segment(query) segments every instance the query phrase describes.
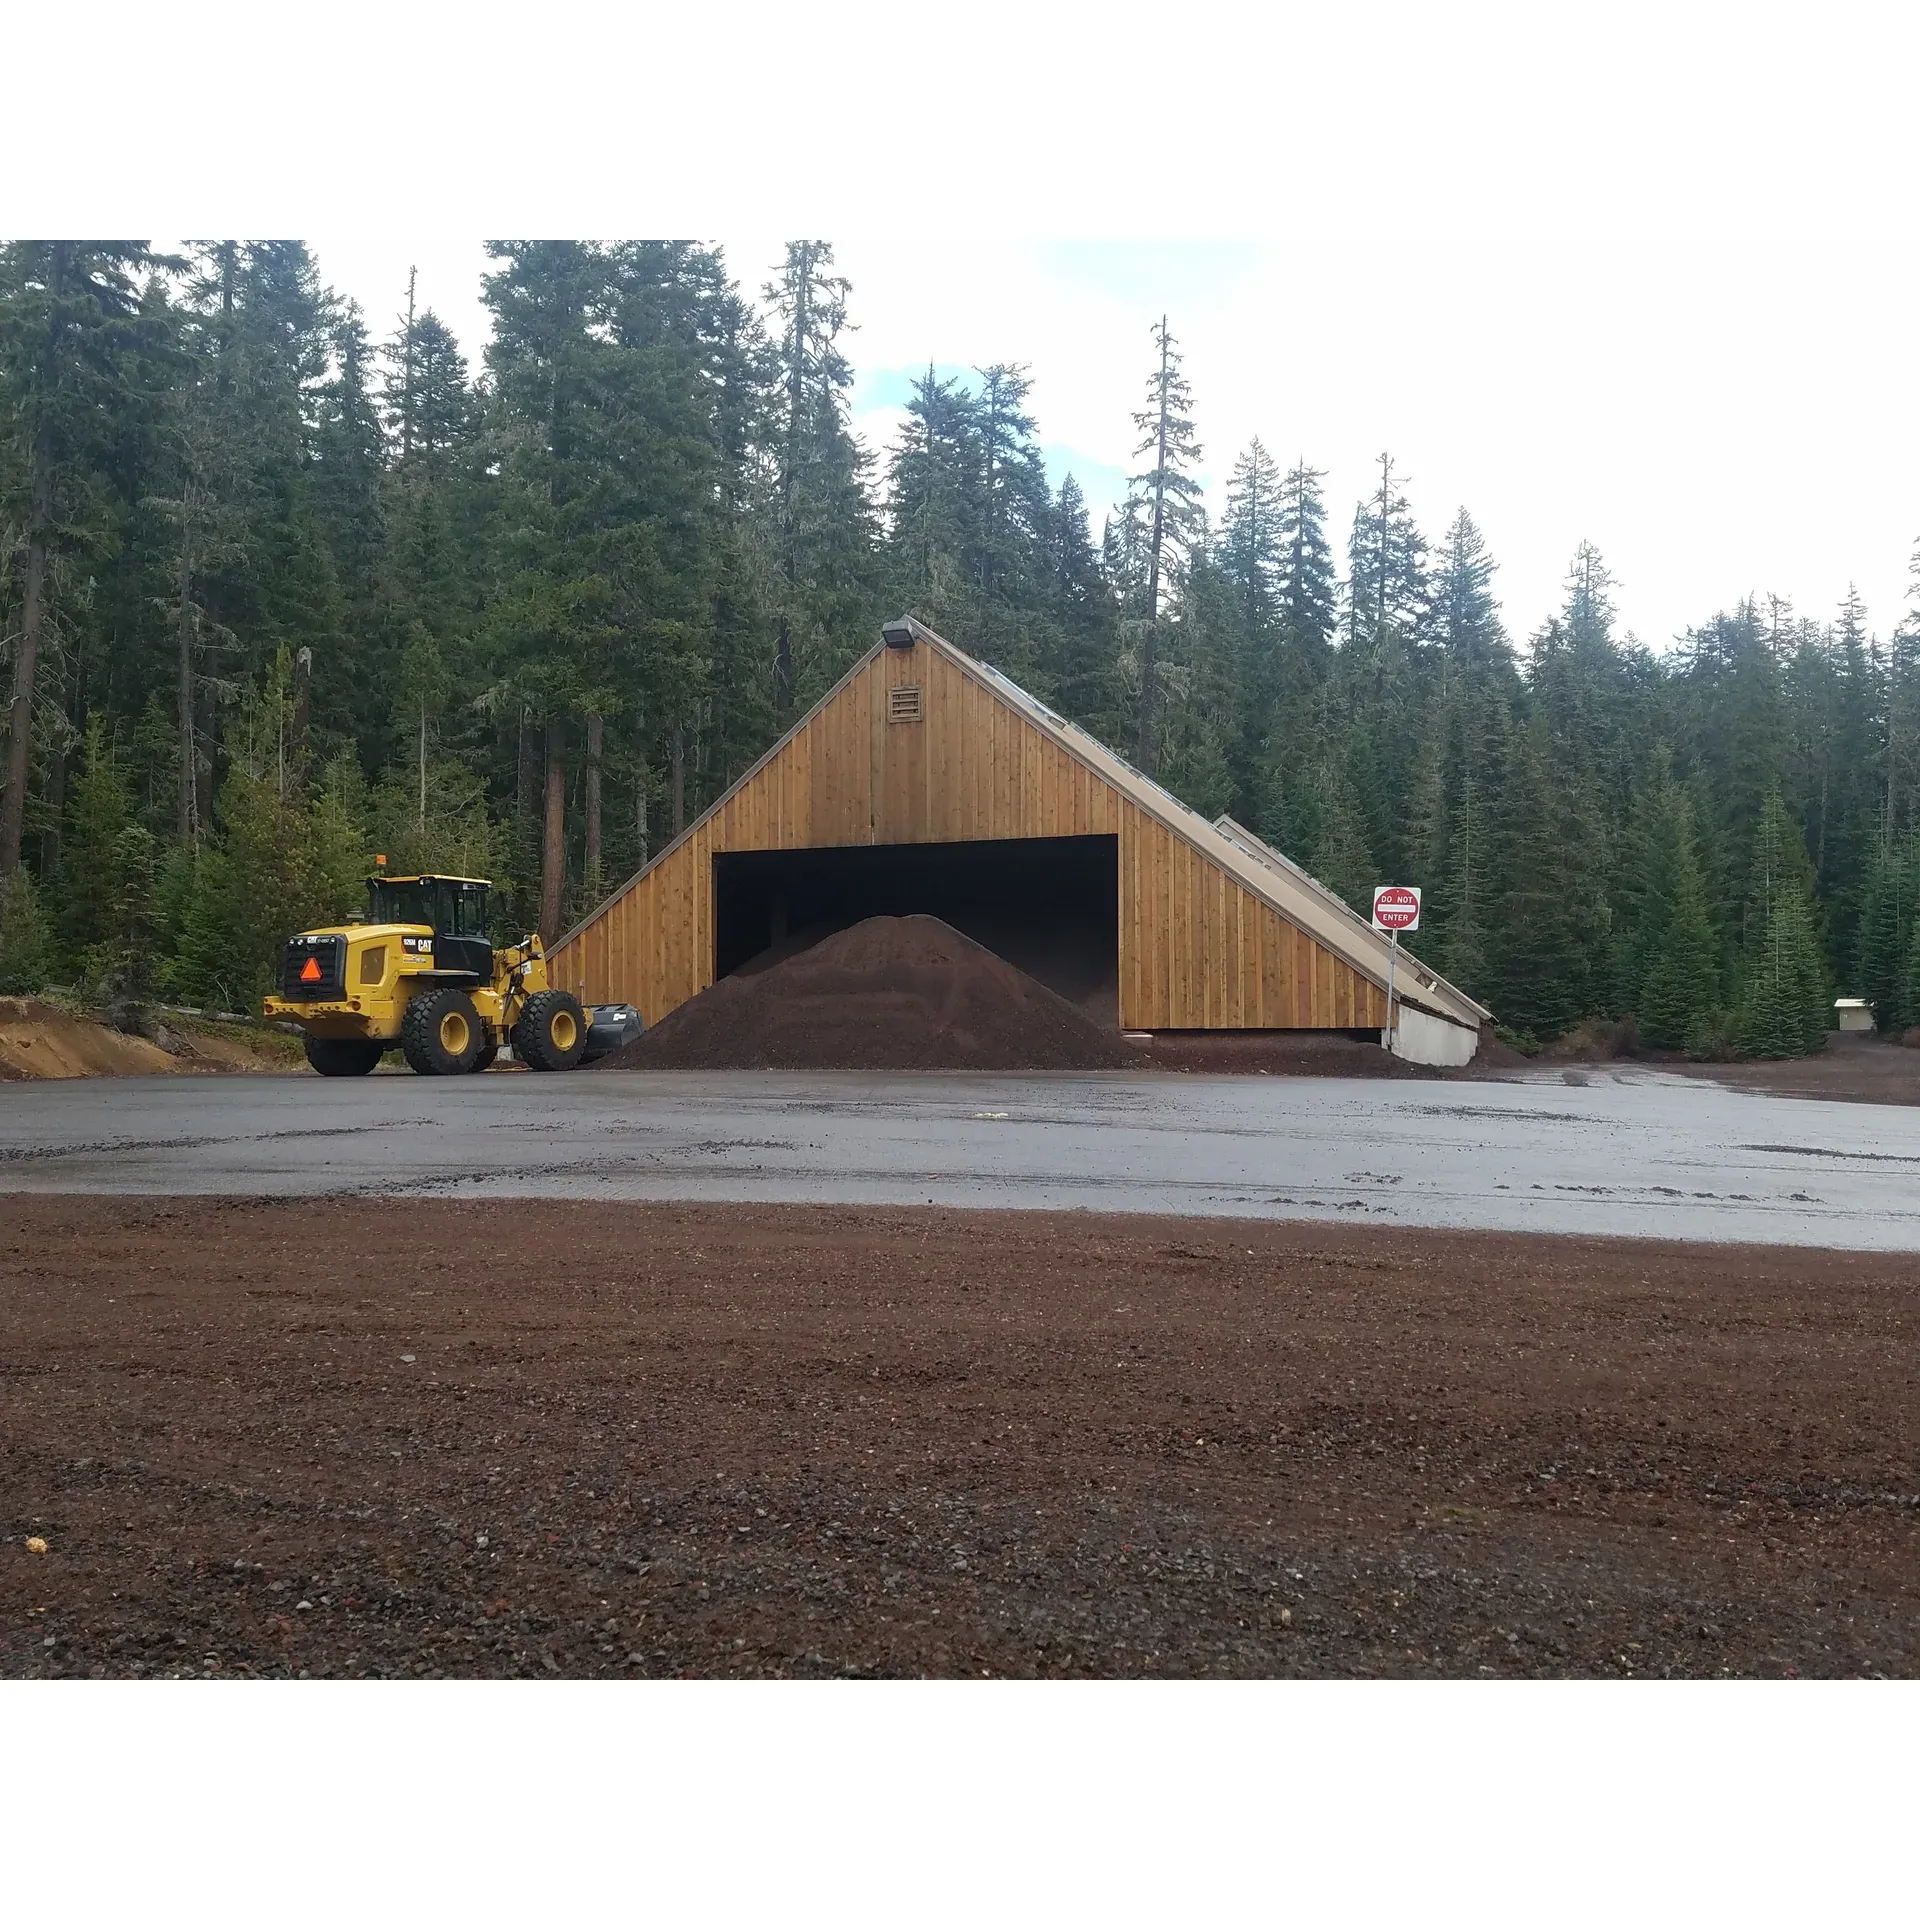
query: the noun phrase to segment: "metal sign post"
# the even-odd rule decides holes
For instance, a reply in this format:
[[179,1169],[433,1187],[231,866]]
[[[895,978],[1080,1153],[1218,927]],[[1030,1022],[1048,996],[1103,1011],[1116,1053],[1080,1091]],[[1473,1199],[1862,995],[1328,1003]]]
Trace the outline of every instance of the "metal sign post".
[[1383,886],[1375,889],[1372,919],[1374,927],[1390,933],[1390,950],[1387,983],[1386,1021],[1382,1031],[1382,1049],[1393,1051],[1394,1016],[1398,948],[1401,931],[1417,931],[1420,922],[1421,890],[1415,887]]
[[1396,929],[1391,932],[1390,952],[1387,987],[1386,1024],[1383,1029],[1382,1046],[1391,1052],[1397,959],[1400,932]]

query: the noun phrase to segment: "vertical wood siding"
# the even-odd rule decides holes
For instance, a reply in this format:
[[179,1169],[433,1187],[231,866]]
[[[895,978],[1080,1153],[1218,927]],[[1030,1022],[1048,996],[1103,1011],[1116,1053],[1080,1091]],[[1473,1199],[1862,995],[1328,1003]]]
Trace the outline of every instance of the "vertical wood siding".
[[[737,851],[1112,834],[1118,836],[1119,1015],[1122,1026],[1142,1029],[1379,1027],[1385,1019],[1384,991],[1306,935],[1065,749],[1036,723],[928,646],[879,650],[766,761],[550,957],[554,978],[589,1002],[630,1001],[650,1025],[714,981],[713,855]],[[913,683],[923,687],[923,721],[889,723],[887,689]]]

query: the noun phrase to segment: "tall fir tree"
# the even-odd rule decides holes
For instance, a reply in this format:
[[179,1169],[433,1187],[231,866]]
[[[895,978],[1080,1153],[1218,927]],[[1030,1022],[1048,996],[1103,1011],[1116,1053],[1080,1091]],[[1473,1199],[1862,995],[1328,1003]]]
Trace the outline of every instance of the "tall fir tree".
[[840,343],[847,324],[849,281],[831,272],[834,249],[824,240],[789,241],[781,269],[764,291],[775,322],[774,356],[779,385],[778,422],[771,466],[775,576],[775,712],[778,725],[790,724],[803,694],[821,689],[850,658],[875,604],[877,531],[867,486],[870,459],[851,431],[846,406],[853,375]]
[[1741,998],[1733,1027],[1738,1051],[1753,1058],[1791,1057],[1819,1050],[1831,1023],[1832,995],[1814,930],[1811,866],[1797,825],[1791,820],[1777,787],[1768,790],[1751,840],[1752,860],[1746,908],[1747,939]]
[[1309,845],[1315,813],[1316,770],[1331,750],[1327,735],[1328,709],[1324,696],[1337,620],[1337,582],[1331,549],[1325,533],[1325,507],[1319,484],[1325,476],[1302,459],[1282,478],[1278,522],[1280,553],[1276,585],[1279,667],[1274,712],[1267,728],[1264,768],[1252,824],[1275,844],[1301,851]]
[[1489,994],[1497,1018],[1516,1031],[1544,1042],[1565,1032],[1584,1016],[1596,1010],[1596,962],[1610,935],[1610,912],[1593,859],[1593,827],[1569,801],[1554,763],[1554,744],[1544,716],[1537,712],[1515,733],[1493,828],[1500,879],[1492,906],[1492,953],[1488,970]]
[[1915,895],[1920,893],[1920,838],[1904,839],[1889,846],[1876,841],[1871,850],[1859,917],[1857,954],[1853,974],[1854,989],[1869,1002],[1881,1031],[1899,1032],[1920,1014],[1908,1001],[1907,960],[1920,919]]
[[1257,436],[1238,460],[1228,481],[1226,510],[1217,547],[1217,565],[1233,598],[1221,649],[1232,679],[1230,731],[1222,744],[1232,783],[1232,812],[1251,821],[1259,816],[1262,767],[1269,761],[1269,744],[1287,692],[1285,645],[1281,615],[1283,482],[1276,466]]
[[1634,836],[1636,861],[1631,963],[1628,973],[1641,1036],[1654,1047],[1702,1052],[1709,1046],[1721,1000],[1718,939],[1709,916],[1706,887],[1690,805],[1683,789],[1668,775],[1644,798]]
[[1173,566],[1191,550],[1203,528],[1199,486],[1191,472],[1202,456],[1192,416],[1192,394],[1181,370],[1182,360],[1164,315],[1153,330],[1157,362],[1147,384],[1147,405],[1132,416],[1140,437],[1135,452],[1150,463],[1130,482],[1130,503],[1143,553],[1145,575],[1138,615],[1138,708],[1136,756],[1141,769],[1151,776],[1157,761],[1160,690],[1159,659],[1164,593]]
[[165,264],[145,242],[14,241],[0,251],[0,380],[8,402],[3,417],[14,457],[0,464],[0,478],[8,482],[7,516],[22,529],[22,581],[0,805],[0,890],[4,890],[20,863],[35,727],[37,678],[55,606],[69,582],[67,565],[105,542],[116,473],[124,475],[129,442],[149,429],[150,358],[157,343],[138,277]]

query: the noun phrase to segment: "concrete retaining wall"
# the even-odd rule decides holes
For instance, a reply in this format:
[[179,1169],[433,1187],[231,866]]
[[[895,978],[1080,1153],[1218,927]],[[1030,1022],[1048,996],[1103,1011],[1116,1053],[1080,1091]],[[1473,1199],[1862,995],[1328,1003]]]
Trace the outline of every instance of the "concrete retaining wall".
[[1477,1050],[1479,1033],[1402,1003],[1396,1007],[1397,1017],[1392,1046],[1395,1055],[1411,1062],[1439,1067],[1460,1067],[1469,1063]]

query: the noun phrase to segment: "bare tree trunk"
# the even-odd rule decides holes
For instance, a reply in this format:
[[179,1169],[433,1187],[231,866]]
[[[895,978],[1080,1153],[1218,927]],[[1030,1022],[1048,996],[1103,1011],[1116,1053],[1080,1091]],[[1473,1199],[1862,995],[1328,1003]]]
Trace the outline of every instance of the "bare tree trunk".
[[796,677],[792,649],[792,634],[789,614],[784,608],[779,615],[776,630],[775,677],[776,699],[776,727],[784,728],[790,723],[794,711]]
[[547,751],[541,897],[539,929],[543,941],[550,946],[559,937],[563,904],[565,780],[560,722],[554,721],[547,725]]
[[197,830],[202,836],[210,830],[214,819],[214,785],[215,771],[214,750],[217,728],[216,696],[210,688],[203,688],[199,697],[196,739],[208,742],[207,751],[196,753],[194,766],[195,780],[195,813]]
[[427,709],[424,695],[420,702],[418,721],[418,802],[417,829],[423,840],[426,831],[428,757],[427,752]]
[[604,745],[604,717],[596,713],[588,715],[586,731],[584,887],[588,905],[597,903],[602,883],[602,765]]
[[197,780],[194,714],[193,612],[191,600],[192,565],[189,540],[183,531],[177,571],[177,714],[178,755],[177,836],[183,849],[192,849],[197,839]]
[[0,801],[0,886],[9,880],[19,864],[24,823],[24,806],[31,765],[32,724],[36,674],[45,621],[47,555],[46,528],[51,520],[52,500],[51,449],[45,429],[36,437],[32,483],[33,525],[28,538],[21,635],[16,660],[9,720],[9,742],[4,799]]
[[41,847],[41,873],[47,880],[57,876],[60,869],[65,792],[70,756],[64,738],[49,754],[45,793],[47,824],[43,832]]
[[294,786],[304,786],[311,721],[312,653],[310,648],[302,647],[296,652],[294,664],[294,698],[291,728],[290,755]]
[[672,837],[677,840],[685,829],[685,726],[677,726],[674,731],[671,750],[671,781]]

